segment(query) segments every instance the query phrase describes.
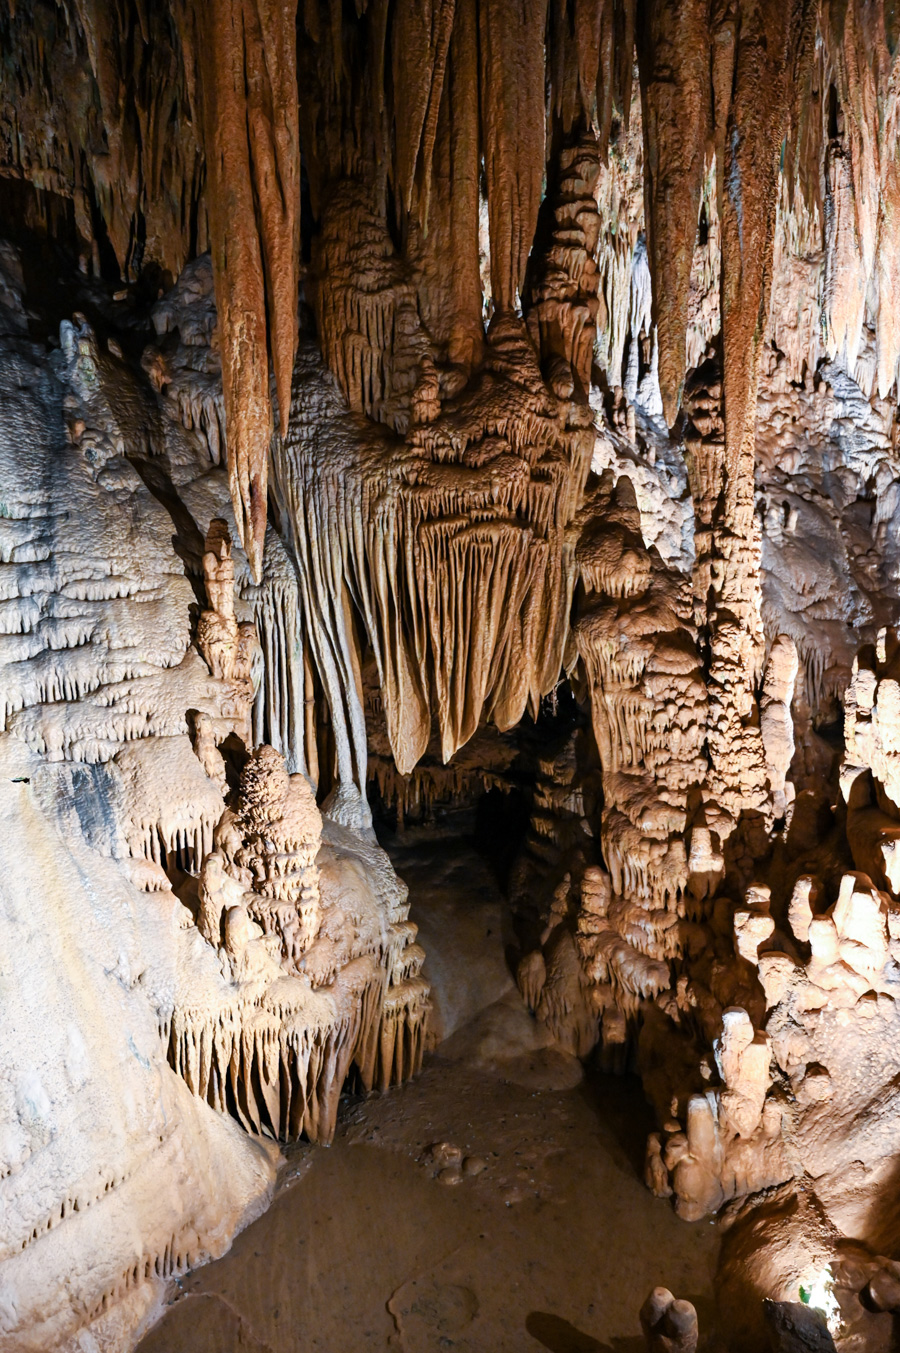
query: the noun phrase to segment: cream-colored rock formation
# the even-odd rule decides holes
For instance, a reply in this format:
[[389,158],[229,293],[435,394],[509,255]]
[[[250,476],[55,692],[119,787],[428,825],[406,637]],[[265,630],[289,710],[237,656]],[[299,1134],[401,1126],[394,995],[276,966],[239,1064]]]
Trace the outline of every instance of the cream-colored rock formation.
[[[330,1140],[343,1085],[384,1089],[417,1071],[427,1042],[428,990],[404,889],[375,840],[370,799],[402,821],[489,791],[524,795],[531,819],[509,875],[521,996],[562,1046],[611,1070],[638,1069],[657,1118],[646,1149],[646,1182],[688,1219],[727,1216],[722,1292],[735,1343],[788,1338],[800,1290],[817,1293],[846,1347],[877,1347],[874,1319],[896,1307],[895,1236],[878,1211],[900,1151],[895,1001],[900,950],[900,279],[899,28],[892,6],[859,1],[359,0],[17,2],[0,9],[0,749],[2,792],[0,1095],[0,1349],[129,1345],[170,1277],[222,1249],[271,1194],[275,1139]],[[641,1314],[650,1348],[694,1348],[692,1308],[657,1288]]]
[[[305,775],[288,769],[290,722],[278,706],[286,675],[261,671],[277,642],[272,618],[284,609],[283,551],[258,587],[231,545],[227,483],[202,438],[80,319],[63,325],[56,355],[31,342],[12,308],[1,361],[5,409],[0,436],[4,590],[2,763],[4,767],[2,929],[6,968],[3,1055],[1,1347],[19,1350],[75,1346],[85,1328],[105,1347],[126,1347],[158,1308],[170,1279],[226,1249],[234,1232],[262,1211],[271,1195],[279,1137],[331,1138],[339,1094],[352,1068],[364,1087],[385,1087],[417,1070],[424,1047],[429,998],[403,888],[375,843],[323,820]],[[5,296],[22,301],[16,256],[8,252]],[[255,740],[254,727],[280,737],[285,753]]]

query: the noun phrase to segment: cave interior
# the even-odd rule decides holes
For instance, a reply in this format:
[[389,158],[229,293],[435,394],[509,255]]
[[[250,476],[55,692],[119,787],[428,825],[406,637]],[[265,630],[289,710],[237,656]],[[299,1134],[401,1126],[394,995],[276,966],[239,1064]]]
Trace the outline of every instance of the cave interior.
[[434,1353],[631,1353],[889,1353],[900,1340],[900,12],[885,0],[0,0],[0,1353]]

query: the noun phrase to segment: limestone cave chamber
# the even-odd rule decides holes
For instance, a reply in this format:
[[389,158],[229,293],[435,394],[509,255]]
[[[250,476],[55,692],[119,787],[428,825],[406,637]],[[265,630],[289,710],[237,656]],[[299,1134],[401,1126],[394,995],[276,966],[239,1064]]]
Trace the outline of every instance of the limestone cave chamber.
[[900,15],[894,0],[0,0],[0,1353],[888,1353],[900,1344]]

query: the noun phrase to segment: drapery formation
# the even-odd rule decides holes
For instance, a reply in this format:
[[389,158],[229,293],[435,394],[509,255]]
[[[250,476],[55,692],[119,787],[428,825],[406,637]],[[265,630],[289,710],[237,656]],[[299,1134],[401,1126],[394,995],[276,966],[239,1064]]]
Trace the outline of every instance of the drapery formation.
[[[892,302],[899,214],[893,21],[888,10],[860,4],[622,0],[359,0],[354,11],[334,0],[224,0],[211,6],[180,0],[162,6],[82,0],[70,9],[35,0],[0,15],[0,172],[8,187],[8,223],[43,227],[80,247],[86,268],[133,277],[176,274],[191,255],[210,247],[217,303],[223,413],[209,419],[217,462],[223,420],[235,518],[254,576],[261,577],[275,404],[278,494],[306,593],[300,637],[335,717],[339,779],[363,784],[365,751],[352,614],[376,653],[390,739],[401,770],[416,763],[436,717],[447,757],[489,716],[508,726],[550,689],[573,656],[567,613],[577,575],[570,530],[588,468],[591,389],[606,389],[607,413],[632,435],[635,403],[676,431],[685,416],[699,554],[693,593],[709,675],[711,769],[726,803],[741,761],[739,800],[762,802],[766,775],[754,708],[764,655],[753,500],[754,443],[761,354],[768,341],[785,354],[793,381],[830,355],[884,395],[896,386],[900,328]],[[300,292],[318,344],[351,412],[384,427],[367,452],[341,461],[345,482],[332,494],[290,425]],[[694,404],[681,411],[686,376],[715,347],[715,436],[695,435]],[[338,522],[340,498],[353,516],[378,484],[384,535],[368,542]],[[308,563],[325,539],[336,553],[328,576]],[[285,684],[296,691],[311,685],[293,665]]]
[[[259,572],[266,511],[266,466],[272,421],[271,368],[283,436],[296,342],[303,156],[311,214],[322,230],[314,251],[316,307],[326,353],[354,407],[402,426],[419,356],[403,312],[406,293],[437,356],[470,372],[482,349],[480,248],[485,287],[496,313],[512,313],[525,297],[542,195],[558,175],[562,146],[578,128],[593,136],[604,167],[622,146],[632,109],[633,52],[640,81],[647,236],[663,410],[670,426],[677,417],[686,368],[690,278],[705,171],[716,158],[720,234],[728,513],[738,513],[740,461],[752,445],[758,347],[766,332],[778,210],[824,246],[820,278],[825,350],[855,360],[869,312],[876,332],[878,392],[885,396],[896,378],[900,332],[891,304],[900,182],[895,146],[894,29],[889,8],[806,1],[676,5],[655,0],[426,0],[412,5],[360,0],[352,17],[335,1],[235,0],[210,6],[179,0],[160,6],[80,0],[70,8],[33,0],[0,16],[0,173],[11,186],[11,209],[39,221],[66,222],[96,265],[133,275],[153,262],[175,275],[192,253],[211,246],[216,279],[232,491],[239,527],[255,572]],[[386,371],[360,383],[366,336],[351,325],[330,333],[354,297],[335,310],[328,233],[332,197],[349,181],[373,215],[373,237],[359,262],[358,289],[368,293],[370,269],[380,267],[395,294],[377,334]],[[487,205],[479,237],[479,183]]]

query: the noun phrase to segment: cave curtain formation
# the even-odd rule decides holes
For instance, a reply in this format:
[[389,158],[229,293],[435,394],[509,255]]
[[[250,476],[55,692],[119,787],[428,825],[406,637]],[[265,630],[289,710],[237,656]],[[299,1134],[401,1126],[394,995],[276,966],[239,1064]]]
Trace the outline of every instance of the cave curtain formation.
[[[764,774],[750,718],[764,652],[754,588],[753,461],[760,354],[767,331],[778,220],[823,248],[822,327],[813,344],[852,363],[868,312],[875,315],[878,394],[885,396],[896,380],[900,327],[884,297],[894,289],[900,216],[893,62],[898,27],[891,6],[811,0],[643,0],[302,0],[172,0],[155,6],[128,0],[30,1],[0,11],[0,161],[12,217],[71,240],[94,271],[134,278],[156,267],[164,284],[207,248],[213,260],[230,484],[237,527],[255,578],[261,578],[272,451],[283,445],[306,486],[296,502],[283,470],[275,486],[304,584],[314,661],[336,720],[338,777],[363,785],[365,740],[349,615],[352,598],[375,649],[393,757],[404,773],[422,756],[435,714],[446,759],[488,718],[507,728],[536,706],[573,658],[568,624],[575,576],[571,531],[590,465],[590,387],[621,388],[633,259],[646,256],[662,418],[678,431],[686,375],[710,341],[721,344],[720,447],[704,444],[692,461],[698,524],[714,530],[709,566],[717,604],[696,619],[709,630],[710,770],[727,800],[735,745]],[[299,328],[298,294],[352,415],[366,415],[368,453],[349,475],[327,449],[309,466],[289,436]],[[704,333],[691,309],[691,276],[700,230],[709,236],[715,295]],[[629,207],[629,171],[642,207]],[[330,588],[330,615],[314,618]]]
[[[0,173],[72,202],[78,232],[87,242],[102,236],[124,274],[152,257],[175,275],[192,252],[210,245],[219,311],[232,492],[243,541],[258,574],[265,528],[267,456],[275,402],[280,433],[286,433],[297,326],[302,154],[314,218],[321,220],[340,185],[351,179],[398,243],[395,260],[415,289],[420,313],[436,345],[469,367],[479,354],[482,298],[478,278],[478,179],[483,164],[490,234],[490,286],[495,314],[513,313],[523,299],[545,176],[551,184],[561,145],[587,129],[602,161],[631,110],[632,52],[636,41],[646,144],[646,225],[665,417],[675,424],[684,380],[689,279],[706,158],[715,148],[722,222],[722,316],[729,513],[740,513],[742,463],[752,452],[757,356],[767,306],[780,164],[785,157],[789,193],[816,196],[823,136],[823,66],[851,122],[851,138],[867,144],[853,160],[857,176],[876,180],[889,214],[898,194],[895,160],[880,154],[896,26],[889,6],[770,0],[725,3],[616,0],[356,0],[355,8],[336,1],[220,0],[212,3],[81,0],[65,8],[39,1],[10,6],[0,21],[3,52],[35,80],[5,78]],[[343,372],[346,393],[378,417],[377,402]],[[884,371],[896,360],[897,335],[890,333]],[[328,353],[346,336],[322,333]]]

